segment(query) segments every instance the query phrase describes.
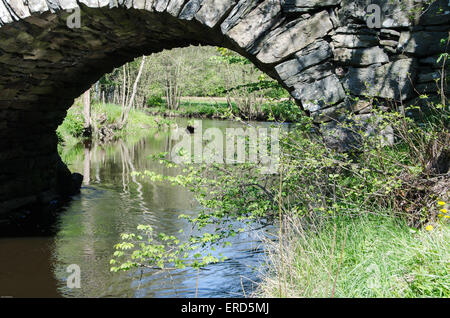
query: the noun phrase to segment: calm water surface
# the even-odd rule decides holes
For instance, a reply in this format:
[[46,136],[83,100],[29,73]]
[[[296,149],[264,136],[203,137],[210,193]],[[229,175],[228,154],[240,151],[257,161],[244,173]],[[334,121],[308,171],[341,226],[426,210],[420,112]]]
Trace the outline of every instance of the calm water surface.
[[[135,231],[137,224],[149,224],[158,232],[177,235],[180,229],[188,230],[188,224],[177,217],[181,214],[194,215],[201,208],[190,193],[183,188],[134,177],[132,171],[152,170],[167,175],[175,175],[182,172],[173,168],[169,169],[150,159],[150,155],[171,150],[174,142],[170,138],[170,131],[147,130],[144,135],[131,137],[106,145],[80,145],[70,148],[64,148],[62,156],[71,170],[84,174],[84,183],[80,194],[75,197],[60,215],[56,228],[56,235],[51,237],[0,238],[0,296],[29,297],[195,297],[197,270],[178,270],[169,273],[146,269],[120,273],[111,273],[109,262],[114,251],[113,246],[119,242],[121,233]],[[236,237],[232,246],[218,251],[227,256],[230,260],[209,266],[198,273],[198,297],[241,297],[254,291],[263,260],[262,247],[254,230]],[[81,289],[66,288],[67,267],[71,264],[78,264],[81,269]],[[213,126],[222,129],[241,126],[236,122],[203,120],[203,130]],[[178,119],[179,127],[186,126],[186,121]]]

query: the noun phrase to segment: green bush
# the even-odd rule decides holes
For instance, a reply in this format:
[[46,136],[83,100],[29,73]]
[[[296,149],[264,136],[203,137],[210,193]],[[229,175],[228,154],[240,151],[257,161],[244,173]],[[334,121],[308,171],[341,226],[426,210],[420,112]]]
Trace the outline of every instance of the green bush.
[[150,107],[161,107],[165,105],[165,101],[162,97],[161,95],[150,95],[147,99],[147,106]]
[[298,122],[304,114],[301,110],[299,106],[298,106],[291,100],[284,100],[280,101],[276,100],[275,101],[263,104],[263,111],[267,118],[271,120],[283,122]]
[[84,122],[82,116],[74,110],[70,110],[67,115],[63,122],[56,131],[58,138],[59,142],[65,141],[65,136],[70,136],[76,138],[81,137],[83,133],[84,129]]

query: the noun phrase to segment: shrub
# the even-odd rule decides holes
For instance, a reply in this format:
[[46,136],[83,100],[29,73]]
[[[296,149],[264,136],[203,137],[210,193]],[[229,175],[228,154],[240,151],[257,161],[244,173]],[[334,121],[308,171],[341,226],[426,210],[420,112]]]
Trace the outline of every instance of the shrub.
[[77,138],[83,135],[84,127],[84,123],[81,115],[77,113],[73,110],[69,110],[67,115],[63,122],[56,131],[59,141],[64,141],[64,136],[71,136]]
[[147,99],[147,106],[150,107],[161,107],[165,105],[165,101],[162,97],[161,95],[150,95]]

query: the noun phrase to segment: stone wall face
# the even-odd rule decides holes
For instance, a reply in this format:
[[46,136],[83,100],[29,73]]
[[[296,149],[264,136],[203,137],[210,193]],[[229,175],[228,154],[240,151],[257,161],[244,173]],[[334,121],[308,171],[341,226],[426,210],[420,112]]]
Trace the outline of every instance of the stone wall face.
[[[418,93],[432,93],[437,91],[434,80],[440,76],[437,55],[448,49],[440,45],[440,40],[448,36],[450,25],[450,10],[448,0],[437,0],[421,15],[414,10],[422,1],[356,0],[81,0],[0,0],[0,217],[27,203],[51,197],[50,193],[57,193],[59,156],[57,155],[55,129],[63,120],[73,101],[104,74],[140,55],[154,53],[166,49],[200,44],[227,47],[247,57],[260,69],[279,81],[292,95],[300,106],[320,122],[327,122],[348,110],[366,118],[371,106],[352,103],[350,96],[372,96],[405,102],[416,97]],[[375,5],[381,9],[380,24],[375,26],[368,23],[367,5]],[[80,28],[68,28],[66,19],[73,13],[66,10],[81,8]]]

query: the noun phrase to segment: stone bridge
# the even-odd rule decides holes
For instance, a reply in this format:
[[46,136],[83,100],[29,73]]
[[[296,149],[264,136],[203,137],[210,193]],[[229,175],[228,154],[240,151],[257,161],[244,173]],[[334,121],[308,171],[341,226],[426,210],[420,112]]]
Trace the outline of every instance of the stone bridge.
[[[261,70],[280,82],[291,94],[302,108],[320,122],[326,122],[348,110],[361,117],[370,116],[371,105],[361,99],[357,102],[352,102],[351,96],[375,96],[404,102],[417,97],[417,93],[432,93],[437,91],[435,79],[440,77],[437,56],[446,49],[439,42],[448,36],[450,21],[449,0],[438,0],[421,11],[416,9],[422,5],[422,1],[375,0],[101,0],[0,0],[0,218],[28,205],[45,205],[59,195],[68,195],[72,190],[66,183],[71,174],[58,157],[55,130],[65,117],[66,111],[78,97],[103,75],[141,55],[148,55],[162,50],[193,45],[208,45],[226,47],[248,58]],[[376,4],[373,15],[368,16],[368,6]],[[80,24],[76,25],[76,14],[79,7]]]

